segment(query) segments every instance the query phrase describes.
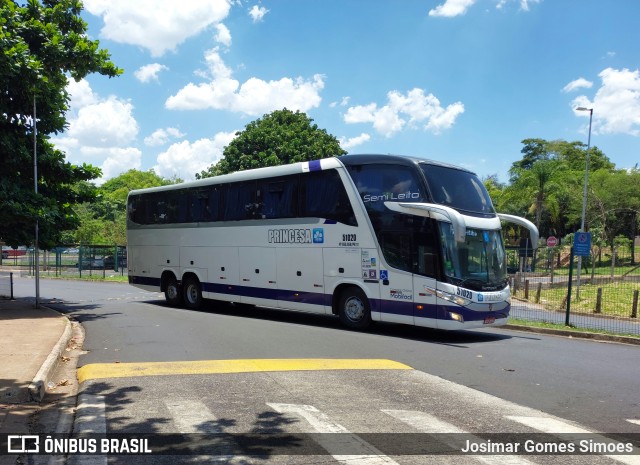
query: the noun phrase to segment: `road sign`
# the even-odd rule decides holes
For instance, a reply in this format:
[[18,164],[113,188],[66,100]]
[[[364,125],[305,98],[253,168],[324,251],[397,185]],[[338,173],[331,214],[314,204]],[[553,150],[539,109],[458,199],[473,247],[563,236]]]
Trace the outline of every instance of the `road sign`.
[[591,252],[591,233],[587,232],[576,232],[575,235],[573,249],[574,247],[574,254],[577,256],[589,256]]
[[549,238],[548,236],[546,243],[548,247],[554,247],[558,245],[558,239],[554,236],[550,236]]

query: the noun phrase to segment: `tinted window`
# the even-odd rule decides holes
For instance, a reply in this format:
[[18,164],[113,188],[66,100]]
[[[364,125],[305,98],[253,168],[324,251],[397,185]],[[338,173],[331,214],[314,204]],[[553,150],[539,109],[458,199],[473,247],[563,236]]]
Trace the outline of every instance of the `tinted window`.
[[225,190],[224,205],[223,220],[229,221],[249,219],[253,219],[257,210],[256,197],[256,183],[252,181],[248,182],[233,183],[226,186]]
[[327,170],[302,174],[300,178],[301,201],[301,209],[300,216],[324,218],[350,225],[357,225],[351,204],[341,179],[337,171],[333,170]]
[[296,216],[298,175],[276,178],[259,180],[257,184],[257,189],[258,209],[256,212],[257,217],[265,219],[286,218],[290,218]]
[[387,164],[352,166],[349,171],[367,210],[383,210],[385,201],[406,202],[424,202],[423,190],[415,170],[410,167]]
[[437,203],[468,212],[472,212],[486,214],[493,214],[494,210],[491,200],[482,182],[473,174],[468,172],[442,166],[425,164],[421,164],[422,170],[425,174],[434,203]]

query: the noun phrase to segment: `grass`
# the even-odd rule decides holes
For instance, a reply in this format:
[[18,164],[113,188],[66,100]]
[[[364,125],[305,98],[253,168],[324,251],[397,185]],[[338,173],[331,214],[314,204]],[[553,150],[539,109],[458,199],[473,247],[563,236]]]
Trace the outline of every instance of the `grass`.
[[[640,290],[640,282],[617,281],[612,283],[596,284],[581,284],[579,291],[575,283],[572,288],[571,312],[595,313],[598,299],[598,289],[601,289],[600,312],[603,315],[619,317],[630,317],[632,313],[634,296],[634,292]],[[539,303],[550,309],[557,310],[566,308],[565,301],[568,290],[566,286],[557,288],[541,288]],[[536,290],[534,285],[529,287],[529,301],[534,301],[536,297]],[[514,295],[518,297],[524,297],[524,290],[519,290]]]
[[559,324],[539,321],[524,320],[510,317],[508,323],[510,325],[545,329],[569,331],[578,334],[588,332],[588,333],[601,334],[613,336],[618,336],[629,337],[640,340],[640,335],[631,333],[621,333],[598,329],[590,329],[586,330],[582,328],[578,328],[574,326],[567,326],[563,324]]

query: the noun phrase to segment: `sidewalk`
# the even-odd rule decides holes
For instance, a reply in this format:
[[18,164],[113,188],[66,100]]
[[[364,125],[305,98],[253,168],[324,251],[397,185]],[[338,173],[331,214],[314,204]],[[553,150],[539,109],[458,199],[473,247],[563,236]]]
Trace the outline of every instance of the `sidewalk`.
[[52,310],[44,307],[36,309],[32,301],[0,299],[0,434],[15,434],[26,433],[28,417],[37,407],[44,395],[49,374],[54,370],[72,334],[71,324],[67,318]]

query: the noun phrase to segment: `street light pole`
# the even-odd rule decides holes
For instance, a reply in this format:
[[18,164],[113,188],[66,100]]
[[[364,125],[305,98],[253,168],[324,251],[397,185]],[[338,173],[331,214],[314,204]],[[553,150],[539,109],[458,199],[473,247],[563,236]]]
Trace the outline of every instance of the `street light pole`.
[[[588,190],[589,156],[590,158],[590,145],[592,124],[593,108],[577,107],[576,111],[588,111],[590,114],[588,140],[586,155],[585,170],[582,205],[581,224],[580,232],[585,232],[585,223],[587,202]],[[580,283],[582,256],[578,256],[577,281],[576,299],[579,299]]]
[[[40,308],[40,297],[39,262],[39,234],[38,211],[36,207],[35,232],[34,250],[35,280],[35,308]],[[37,154],[37,126],[36,103],[36,98],[34,94],[33,101],[33,136],[34,140],[33,155],[34,181],[34,189],[37,198],[38,190]]]

